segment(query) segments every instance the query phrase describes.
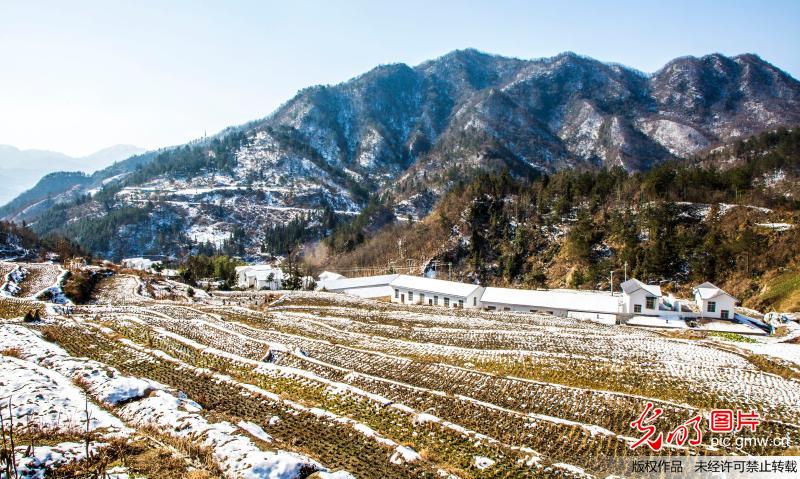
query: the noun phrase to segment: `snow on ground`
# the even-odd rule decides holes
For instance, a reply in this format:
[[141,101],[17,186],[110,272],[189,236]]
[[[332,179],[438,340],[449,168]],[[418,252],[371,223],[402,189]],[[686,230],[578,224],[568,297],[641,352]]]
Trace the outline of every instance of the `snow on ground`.
[[282,451],[262,451],[246,436],[236,433],[237,427],[225,421],[214,423],[208,421],[200,414],[201,408],[197,403],[169,392],[167,387],[156,382],[122,375],[117,370],[88,359],[71,357],[60,347],[47,342],[34,332],[18,325],[1,324],[0,329],[0,349],[17,349],[19,356],[67,377],[80,380],[97,400],[113,404],[124,404],[118,411],[119,416],[133,425],[140,427],[154,427],[175,436],[196,440],[204,447],[210,448],[216,461],[228,478],[254,478],[287,479],[296,477],[300,471],[309,469],[324,470],[322,466],[307,457],[294,453]]
[[251,478],[290,479],[298,476],[303,469],[325,470],[322,466],[307,457],[295,453],[283,451],[262,451],[246,436],[236,433],[237,427],[226,421],[211,423],[200,414],[201,408],[197,403],[188,399],[176,396],[163,390],[157,390],[150,396],[123,406],[120,411],[120,415],[139,427],[152,426],[179,437],[200,439],[200,445],[213,450],[213,457],[228,478]]
[[13,416],[14,424],[20,427],[40,429],[47,431],[65,433],[81,433],[86,431],[87,409],[89,414],[89,428],[93,431],[101,430],[110,434],[129,431],[119,419],[99,407],[92,401],[87,402],[86,394],[72,383],[70,379],[58,373],[21,359],[5,355],[0,358],[0,413],[8,425],[9,417],[9,405]]
[[15,265],[13,269],[6,274],[4,278],[4,282],[0,288],[0,295],[7,296],[15,296],[21,291],[20,284],[28,273],[27,270],[20,265]]
[[[36,446],[30,455],[26,454],[27,445],[15,448],[15,454],[19,477],[29,479],[44,479],[49,469],[86,459],[86,443],[64,442],[53,446]],[[92,443],[89,448],[90,453],[94,454],[100,449],[107,445],[103,443]],[[0,474],[0,477],[5,478],[5,474]]]
[[800,325],[794,322],[790,322],[785,325],[789,330],[786,335],[777,337],[773,336],[756,338],[756,342],[735,342],[736,347],[747,350],[756,354],[775,357],[795,364],[796,366],[800,367],[800,344],[790,342],[800,337]]
[[272,442],[272,437],[264,431],[262,427],[254,423],[247,421],[241,421],[237,423],[237,426],[249,433],[254,437],[265,442]]
[[482,456],[475,456],[474,461],[474,466],[480,470],[484,470],[489,468],[494,465],[496,461],[495,461],[490,458]]
[[737,347],[746,349],[756,354],[771,356],[791,362],[800,367],[800,344],[778,343],[764,343],[758,342],[756,343],[737,343]]
[[221,248],[225,242],[231,238],[231,233],[222,229],[225,225],[195,225],[187,230],[187,236],[194,242],[200,244],[210,243],[218,248]]

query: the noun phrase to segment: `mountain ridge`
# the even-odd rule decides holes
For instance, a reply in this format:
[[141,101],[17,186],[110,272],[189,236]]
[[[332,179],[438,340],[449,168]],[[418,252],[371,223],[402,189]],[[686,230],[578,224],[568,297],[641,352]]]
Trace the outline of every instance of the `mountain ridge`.
[[[141,242],[165,218],[180,223],[171,226],[177,233],[173,239],[183,251],[210,237],[219,245],[242,229],[248,239],[244,249],[254,253],[266,239],[262,227],[283,224],[298,216],[328,209],[357,214],[373,196],[385,198],[399,217],[423,218],[435,202],[454,185],[478,171],[509,172],[520,178],[568,169],[621,167],[630,172],[645,171],[675,158],[689,159],[701,152],[767,130],[800,124],[800,82],[752,53],[729,57],[719,54],[674,59],[652,74],[568,52],[544,59],[523,60],[466,49],[455,51],[412,67],[405,64],[381,65],[338,85],[320,85],[304,88],[266,117],[226,131],[216,137],[142,157],[135,167],[119,166],[114,174],[105,171],[89,184],[79,185],[34,214],[24,212],[30,205],[1,210],[3,217],[34,222],[55,204],[65,205],[44,229],[78,217],[95,221],[123,207],[136,208],[148,224],[127,225],[130,230],[140,228],[136,247],[123,245],[105,250],[142,252],[160,249]],[[92,199],[81,204],[68,204],[83,194],[93,194],[107,186],[116,188],[101,196],[103,205]]]
[[43,179],[42,170],[47,174],[70,171],[79,171],[88,173],[105,168],[116,162],[144,152],[144,149],[129,144],[117,144],[81,157],[74,157],[55,151],[35,149],[20,149],[11,145],[0,145],[0,182],[4,187],[0,194],[0,207],[5,205],[19,195],[36,186],[37,180]]

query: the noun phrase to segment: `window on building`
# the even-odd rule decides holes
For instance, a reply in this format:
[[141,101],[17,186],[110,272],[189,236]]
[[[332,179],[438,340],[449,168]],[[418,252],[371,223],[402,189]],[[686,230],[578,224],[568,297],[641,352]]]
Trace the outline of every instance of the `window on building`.
[[419,298],[420,296],[420,304],[425,304],[425,297],[424,293],[420,293]]
[[435,295],[434,298],[434,305],[439,305],[438,296]]
[[450,298],[446,297],[444,299],[444,305],[445,307],[449,307],[450,305]]
[[458,302],[458,307],[463,309],[464,307],[464,300],[459,299]]
[[730,319],[730,315],[729,310],[721,310],[721,319]]
[[497,309],[496,308],[495,306],[487,306],[487,308],[485,308],[489,311],[493,311]]
[[656,298],[654,297],[647,297],[646,300],[646,308],[649,309],[655,309],[655,302]]
[[398,299],[399,297],[399,290],[397,289],[394,290],[395,294],[395,299]]
[[477,296],[474,296],[473,299],[473,306],[477,306]]
[[408,298],[409,302],[413,303],[413,291],[408,291]]
[[503,310],[505,311],[509,311],[512,309],[509,307],[504,307]]
[[642,305],[640,304],[635,304],[634,307],[634,312],[637,313],[641,313],[642,309]]
[[428,299],[428,303],[429,305],[433,305],[433,301],[432,299]]
[[712,313],[716,311],[716,302],[710,301],[707,305],[707,311]]

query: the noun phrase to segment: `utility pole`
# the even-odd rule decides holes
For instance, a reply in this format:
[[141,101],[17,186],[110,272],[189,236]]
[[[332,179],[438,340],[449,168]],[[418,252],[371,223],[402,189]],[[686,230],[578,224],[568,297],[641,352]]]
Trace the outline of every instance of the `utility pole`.
[[628,263],[626,260],[624,263],[624,281],[627,281],[627,271]]
[[612,270],[611,270],[610,275],[610,291],[613,296],[614,287],[613,280],[613,275],[614,271]]

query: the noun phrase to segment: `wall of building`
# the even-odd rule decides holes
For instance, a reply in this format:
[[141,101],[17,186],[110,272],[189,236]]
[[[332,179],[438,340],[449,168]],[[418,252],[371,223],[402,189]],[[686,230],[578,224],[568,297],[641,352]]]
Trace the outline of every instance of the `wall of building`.
[[[706,318],[716,318],[718,319],[722,317],[722,310],[728,310],[728,319],[732,320],[734,316],[735,300],[727,295],[721,295],[709,300],[704,300],[697,297],[696,302],[700,309],[700,316]],[[708,310],[709,302],[715,302],[715,312],[709,312]]]
[[[422,304],[429,305],[441,307],[445,307],[445,298],[449,299],[449,308],[454,308],[459,307],[459,300],[463,301],[463,308],[467,309],[478,308],[481,306],[480,297],[484,288],[478,288],[476,292],[467,297],[450,294],[410,289],[408,288],[392,288],[391,299],[392,303],[407,304]],[[411,299],[409,299],[409,293],[411,293]],[[434,304],[435,300],[439,304]]]
[[557,316],[566,317],[569,310],[548,307],[544,306],[534,306],[512,305],[502,303],[484,302],[480,302],[480,303],[484,309],[498,311],[505,311],[529,313],[533,312],[536,313],[549,314]]
[[[654,308],[647,308],[647,297],[654,297],[642,288],[630,294],[623,294],[623,300],[625,311],[625,313],[641,315],[659,315],[658,306],[661,298],[655,297]],[[635,305],[641,305],[641,311],[635,311]]]

